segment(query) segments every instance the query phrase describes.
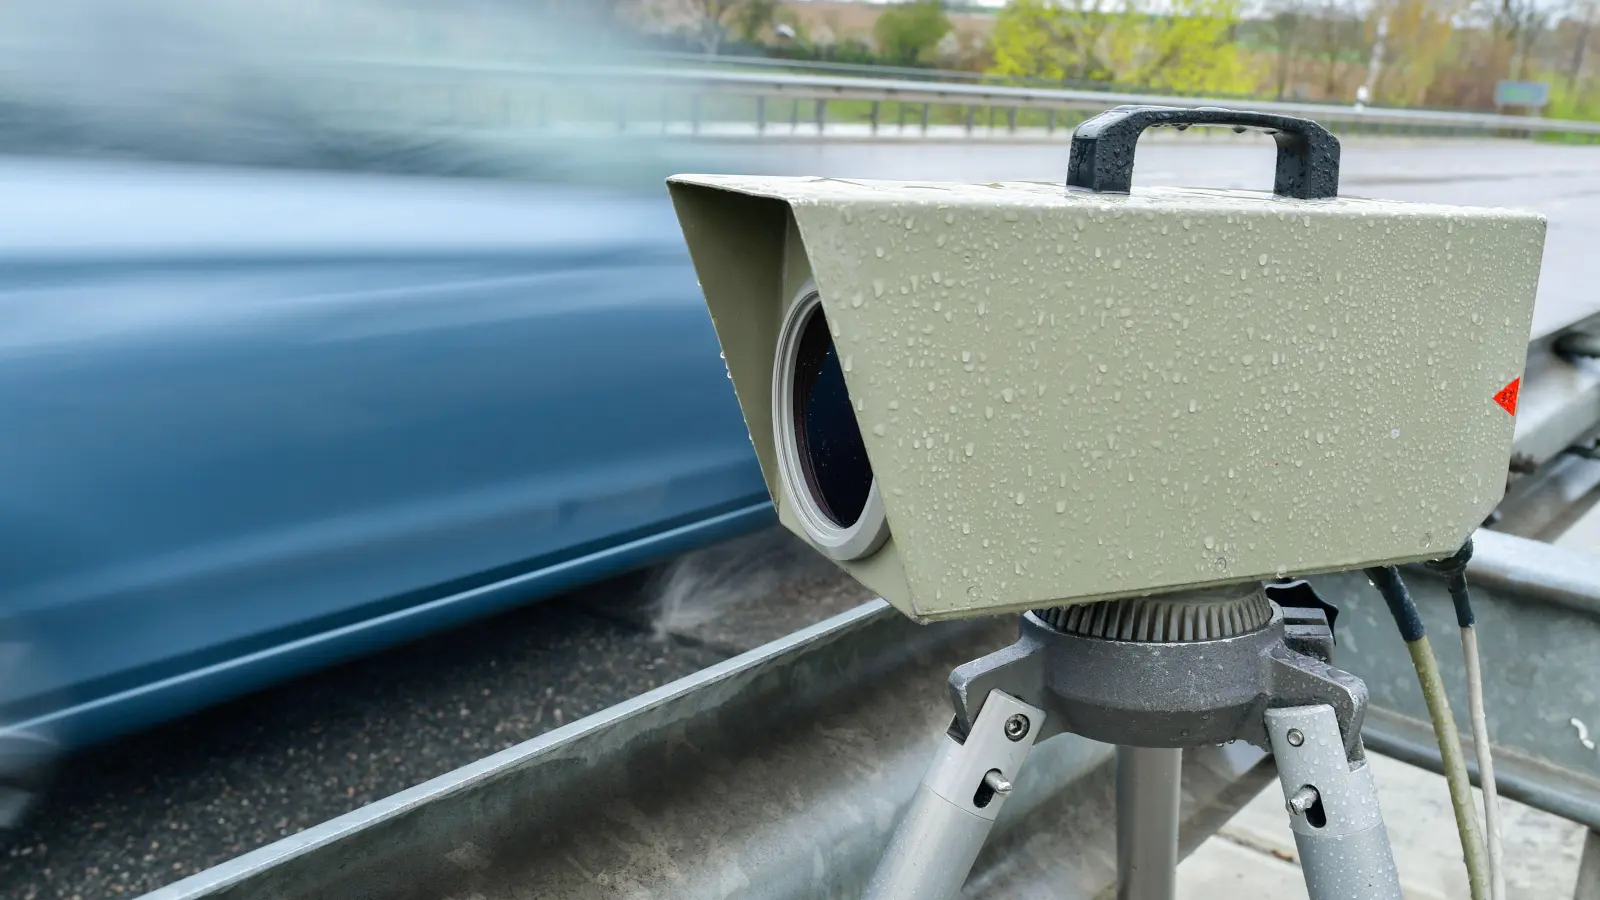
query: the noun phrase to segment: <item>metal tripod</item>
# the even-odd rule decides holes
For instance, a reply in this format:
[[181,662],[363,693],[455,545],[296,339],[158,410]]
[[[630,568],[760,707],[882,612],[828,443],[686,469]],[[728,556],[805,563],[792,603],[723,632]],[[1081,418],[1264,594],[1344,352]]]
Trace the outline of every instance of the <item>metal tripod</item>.
[[1333,611],[1302,581],[1038,610],[1024,615],[1018,643],[955,669],[949,681],[956,717],[866,891],[868,900],[944,900],[958,894],[1032,745],[1065,731],[1117,745],[1118,897],[1122,900],[1172,900],[1177,862],[1179,779],[1182,749],[1243,740],[1273,752],[1311,900],[1401,900],[1398,877],[1359,734],[1368,695],[1360,680],[1331,666]]

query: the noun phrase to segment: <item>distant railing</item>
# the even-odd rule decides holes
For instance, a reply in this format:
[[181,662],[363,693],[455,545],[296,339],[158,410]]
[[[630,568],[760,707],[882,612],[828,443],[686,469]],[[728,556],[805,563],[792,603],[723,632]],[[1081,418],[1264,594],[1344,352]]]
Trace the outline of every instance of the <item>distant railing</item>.
[[395,97],[414,103],[423,94],[446,97],[443,107],[432,111],[437,122],[499,116],[509,125],[551,127],[573,122],[604,123],[621,131],[638,130],[723,136],[877,134],[892,121],[898,136],[1054,136],[1087,115],[1120,104],[1248,107],[1316,120],[1333,129],[1400,133],[1524,137],[1539,134],[1600,138],[1600,122],[1483,113],[1156,95],[1120,92],[684,67],[546,67],[516,64],[395,62],[367,60],[333,63],[340,74],[356,80],[366,90],[401,90]]
[[1059,82],[1046,83],[1040,79],[1017,79],[973,71],[902,66],[744,55],[712,55],[659,51],[629,55],[627,61],[649,67],[663,65],[678,67],[723,68],[738,67],[773,70],[792,70],[822,74],[849,75],[887,79],[981,83],[1006,83],[1015,85],[1044,87],[1059,86]]
[[1051,89],[1078,89],[1097,92],[1120,91],[1138,92],[1136,85],[1090,80],[1008,76],[963,70],[919,67],[731,54],[711,56],[693,53],[657,51],[630,54],[612,62],[625,65],[687,67],[728,70],[741,68],[771,71],[788,71],[794,74],[842,75],[882,79],[990,84]]

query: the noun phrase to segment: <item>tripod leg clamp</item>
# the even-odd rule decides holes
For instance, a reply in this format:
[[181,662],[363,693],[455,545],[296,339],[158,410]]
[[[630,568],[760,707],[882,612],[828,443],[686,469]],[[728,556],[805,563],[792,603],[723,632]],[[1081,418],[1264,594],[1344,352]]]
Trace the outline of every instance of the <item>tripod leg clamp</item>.
[[961,741],[948,732],[942,739],[939,750],[917,790],[863,896],[868,900],[944,900],[957,896],[984,843],[1028,753],[1043,728],[1045,712],[997,690],[989,695],[974,725]]
[[1379,808],[1376,786],[1358,742],[1356,755],[1349,755],[1333,707],[1320,705],[1270,709],[1265,714],[1266,726],[1287,807],[1310,900],[1401,900],[1402,896],[1392,851]]

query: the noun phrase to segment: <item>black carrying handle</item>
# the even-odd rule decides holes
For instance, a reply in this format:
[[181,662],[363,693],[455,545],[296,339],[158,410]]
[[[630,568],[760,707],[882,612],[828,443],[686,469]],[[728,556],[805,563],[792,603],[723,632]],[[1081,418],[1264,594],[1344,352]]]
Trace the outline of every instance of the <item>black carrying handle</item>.
[[1188,108],[1153,106],[1118,106],[1083,122],[1073,131],[1067,185],[1101,192],[1128,193],[1131,187],[1135,149],[1140,136],[1146,128],[1170,126],[1183,129],[1193,125],[1231,126],[1237,131],[1253,129],[1269,132],[1278,144],[1274,194],[1297,199],[1336,198],[1338,191],[1340,146],[1337,137],[1312,120],[1274,114],[1212,107]]

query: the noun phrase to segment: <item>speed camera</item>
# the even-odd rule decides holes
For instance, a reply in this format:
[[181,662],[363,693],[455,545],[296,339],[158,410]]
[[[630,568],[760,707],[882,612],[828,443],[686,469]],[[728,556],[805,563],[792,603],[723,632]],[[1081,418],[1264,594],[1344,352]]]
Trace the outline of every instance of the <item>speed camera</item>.
[[757,455],[781,522],[907,614],[928,621],[1439,557],[1458,548],[1501,498],[1514,426],[1514,391],[1522,370],[1542,252],[1544,219],[1525,212],[1333,197],[1293,171],[1294,151],[1280,136],[1276,193],[1166,188],[1127,190],[1133,151],[1075,154],[1071,186],[1045,183],[972,184],[683,174],[668,183]]

